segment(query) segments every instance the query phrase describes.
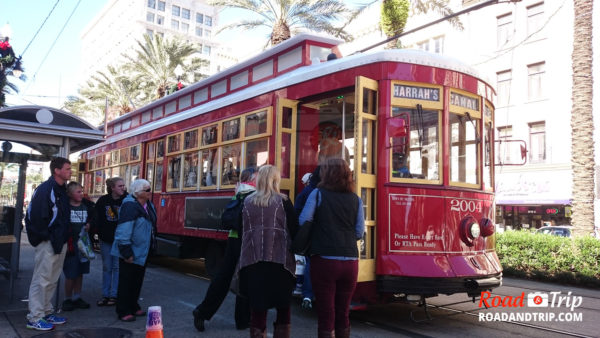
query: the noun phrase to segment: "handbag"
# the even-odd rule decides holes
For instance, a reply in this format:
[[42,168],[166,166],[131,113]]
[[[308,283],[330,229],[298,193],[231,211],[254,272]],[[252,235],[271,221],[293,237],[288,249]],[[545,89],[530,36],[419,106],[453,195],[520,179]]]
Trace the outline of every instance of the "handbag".
[[91,242],[88,234],[85,230],[83,227],[80,233],[79,239],[77,242],[77,246],[81,254],[81,256],[86,258],[89,260],[95,259],[95,254],[93,250]]
[[316,198],[316,206],[314,214],[312,221],[307,221],[303,223],[292,242],[291,249],[294,254],[303,255],[307,255],[311,245],[313,228],[315,223],[316,219],[317,210],[319,205],[319,193],[317,193]]

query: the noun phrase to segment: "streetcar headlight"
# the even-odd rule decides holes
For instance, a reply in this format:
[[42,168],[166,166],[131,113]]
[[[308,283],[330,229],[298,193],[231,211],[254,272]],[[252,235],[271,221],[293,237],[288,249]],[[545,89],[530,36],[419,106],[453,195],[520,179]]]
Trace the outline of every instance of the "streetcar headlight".
[[467,216],[461,220],[459,231],[460,237],[463,242],[469,247],[474,246],[475,240],[479,237],[481,233],[481,229],[479,224],[476,219],[472,216]]
[[474,239],[479,237],[481,232],[479,224],[477,222],[473,222],[475,223],[472,223],[469,230],[470,232],[470,236]]

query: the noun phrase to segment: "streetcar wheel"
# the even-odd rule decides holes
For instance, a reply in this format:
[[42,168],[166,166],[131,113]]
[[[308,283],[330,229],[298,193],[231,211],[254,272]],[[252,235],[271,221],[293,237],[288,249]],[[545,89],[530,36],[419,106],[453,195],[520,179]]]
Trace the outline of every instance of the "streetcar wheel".
[[209,277],[209,278],[213,279],[216,274],[219,265],[223,258],[224,254],[224,250],[223,246],[220,242],[214,241],[210,241],[207,246],[205,256],[205,265],[206,271]]

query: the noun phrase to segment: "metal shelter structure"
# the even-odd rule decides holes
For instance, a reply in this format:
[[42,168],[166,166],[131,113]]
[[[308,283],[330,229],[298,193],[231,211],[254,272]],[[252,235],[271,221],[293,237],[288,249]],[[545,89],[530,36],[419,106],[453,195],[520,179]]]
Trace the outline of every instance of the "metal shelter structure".
[[[9,292],[12,302],[14,282],[18,271],[25,191],[27,164],[29,160],[36,161],[49,161],[54,157],[59,156],[68,158],[69,154],[97,144],[104,140],[104,132],[93,126],[84,120],[72,114],[59,109],[48,107],[30,105],[32,106],[16,106],[0,109],[0,141],[1,145],[0,158],[1,170],[7,164],[19,164],[19,170],[16,201],[14,205],[0,205],[0,272],[9,278]],[[12,143],[19,143],[34,150],[40,154],[13,152]]]

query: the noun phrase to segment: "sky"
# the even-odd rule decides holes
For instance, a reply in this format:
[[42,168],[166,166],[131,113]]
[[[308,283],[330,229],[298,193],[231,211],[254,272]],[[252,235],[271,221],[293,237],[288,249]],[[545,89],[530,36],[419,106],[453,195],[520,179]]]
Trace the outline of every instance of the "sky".
[[[28,78],[26,82],[15,79],[10,80],[20,88],[18,95],[7,95],[7,105],[18,105],[37,104],[62,108],[67,96],[76,94],[78,87],[78,74],[81,50],[80,34],[87,25],[101,10],[108,0],[0,0],[0,33],[8,23],[12,32],[10,42],[16,55],[22,55],[23,67]],[[226,45],[235,46],[237,50],[244,50],[246,56],[254,54],[262,49],[266,40],[267,30],[252,32],[246,31],[241,35],[239,31],[231,30],[218,34],[219,40]],[[220,25],[239,18],[239,13],[228,9],[220,13]],[[37,31],[48,16],[47,21],[36,36]],[[48,18],[49,12],[56,6]],[[359,2],[350,0],[352,4]]]

